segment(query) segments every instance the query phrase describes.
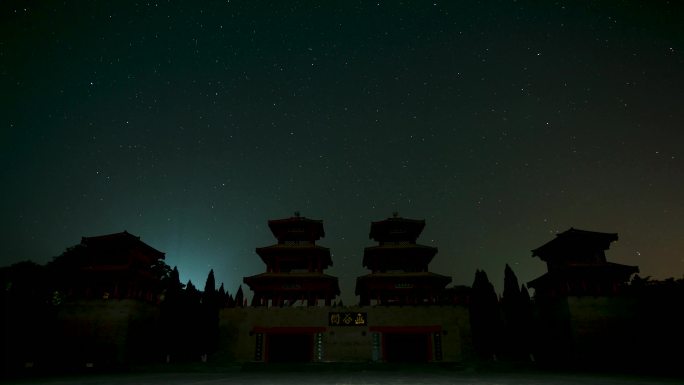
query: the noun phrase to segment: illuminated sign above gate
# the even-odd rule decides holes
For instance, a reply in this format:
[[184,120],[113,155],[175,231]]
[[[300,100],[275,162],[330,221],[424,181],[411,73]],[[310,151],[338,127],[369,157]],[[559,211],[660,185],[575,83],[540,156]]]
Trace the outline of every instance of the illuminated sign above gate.
[[329,322],[329,326],[367,326],[367,313],[363,312],[330,312],[328,318]]

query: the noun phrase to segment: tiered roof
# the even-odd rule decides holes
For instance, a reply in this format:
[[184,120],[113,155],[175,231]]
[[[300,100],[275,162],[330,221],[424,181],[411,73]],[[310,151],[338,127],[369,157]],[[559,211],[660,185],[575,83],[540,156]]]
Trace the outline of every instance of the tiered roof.
[[393,303],[422,303],[426,301],[433,303],[447,284],[451,282],[451,278],[437,274],[428,271],[428,266],[437,252],[437,248],[415,243],[425,226],[425,221],[398,217],[396,212],[393,217],[380,221],[372,222],[369,237],[377,241],[378,245],[364,248],[363,266],[371,270],[371,273],[357,278],[356,294],[361,296],[361,305],[369,304],[371,299],[376,299],[380,304]]
[[88,237],[82,237],[80,244],[70,248],[53,262],[60,273],[60,287],[65,292],[71,293],[75,297],[91,297],[138,298],[149,300],[155,300],[161,286],[161,277],[151,267],[165,258],[165,254],[141,241],[139,237],[125,231],[117,233]]
[[309,241],[313,242],[325,236],[322,220],[315,220],[302,217],[296,212],[295,216],[288,218],[268,221],[268,225],[274,235],[278,240],[279,243],[290,241]]
[[607,262],[605,252],[618,237],[616,233],[595,232],[571,228],[565,232],[557,234],[555,238],[538,248],[532,250],[532,256],[539,258],[547,263],[547,273],[529,282],[527,286],[535,289],[535,296],[542,298],[560,295],[604,295],[619,292],[619,286],[628,281],[631,275],[639,271],[639,267]]
[[305,300],[310,305],[315,305],[319,299],[325,300],[327,305],[336,296],[340,294],[337,278],[323,273],[323,271],[332,265],[331,253],[328,248],[316,245],[316,241],[325,236],[322,221],[305,218],[296,213],[294,217],[268,221],[269,227],[279,243],[270,246],[255,248],[256,252],[267,266],[266,272],[242,279],[255,293],[255,305],[268,305],[269,301],[274,305],[281,305],[286,302],[293,303],[299,300]]
[[571,262],[583,254],[599,251],[604,251],[608,249],[611,243],[618,240],[618,233],[610,233],[596,232],[576,229],[571,227],[570,229],[562,233],[556,234],[556,238],[533,250],[532,251],[532,257],[536,256],[546,262],[556,259],[560,259]]
[[412,243],[415,243],[418,237],[425,227],[425,220],[417,220],[398,217],[396,212],[393,217],[381,221],[371,222],[371,226],[369,238],[381,243],[388,242],[397,242],[404,241]]
[[[142,259],[146,262],[153,263],[159,259],[165,259],[165,253],[158,250],[141,241],[139,236],[132,235],[125,230],[123,232],[89,237],[82,237],[81,241],[81,245],[86,247],[89,255],[96,257],[129,255],[127,253],[134,253],[135,256]],[[94,263],[99,262],[95,259]]]

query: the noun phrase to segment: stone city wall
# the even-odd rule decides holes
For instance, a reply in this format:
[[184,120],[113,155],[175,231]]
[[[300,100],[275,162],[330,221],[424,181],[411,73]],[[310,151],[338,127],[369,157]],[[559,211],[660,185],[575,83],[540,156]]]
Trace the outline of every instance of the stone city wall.
[[[220,361],[231,361],[244,362],[255,361],[255,354],[258,344],[258,334],[276,330],[296,332],[303,330],[314,334],[314,361],[355,362],[366,362],[384,359],[378,356],[383,332],[413,332],[438,333],[441,340],[441,362],[460,362],[469,358],[471,354],[471,340],[468,308],[461,306],[399,306],[395,307],[375,306],[373,307],[304,307],[270,308],[263,307],[222,309],[220,317],[220,332],[219,351],[213,356]],[[360,326],[330,326],[329,313],[365,313],[368,324]],[[439,360],[433,353],[431,360]]]

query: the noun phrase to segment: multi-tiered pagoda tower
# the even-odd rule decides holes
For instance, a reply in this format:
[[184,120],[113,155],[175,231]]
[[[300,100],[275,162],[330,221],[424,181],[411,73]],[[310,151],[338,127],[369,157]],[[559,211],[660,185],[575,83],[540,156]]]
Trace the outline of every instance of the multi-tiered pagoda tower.
[[323,273],[326,268],[333,266],[329,248],[316,245],[316,241],[325,236],[322,221],[305,218],[296,213],[294,217],[268,221],[268,225],[279,243],[266,247],[256,248],[256,252],[267,266],[267,272],[242,279],[254,293],[253,306],[289,306],[297,304],[305,304],[309,306],[317,306],[321,299],[328,307],[340,292],[337,278]]
[[377,305],[400,304],[428,304],[435,303],[440,293],[451,280],[449,277],[429,272],[428,265],[437,252],[437,248],[418,244],[415,242],[425,226],[425,221],[402,218],[395,213],[393,217],[382,221],[372,222],[369,237],[379,243],[377,246],[366,247],[364,251],[363,266],[371,270],[371,273],[357,278],[355,294],[360,296],[360,306],[370,305],[373,300]]

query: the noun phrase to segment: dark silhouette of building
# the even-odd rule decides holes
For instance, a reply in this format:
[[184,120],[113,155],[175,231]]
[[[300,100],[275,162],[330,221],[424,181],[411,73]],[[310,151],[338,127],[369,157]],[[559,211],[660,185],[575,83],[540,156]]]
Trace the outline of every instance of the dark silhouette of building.
[[141,241],[139,237],[124,231],[119,233],[82,238],[81,243],[71,247],[47,265],[48,270],[54,283],[53,301],[57,303],[55,310],[53,346],[55,350],[55,364],[66,366],[75,365],[88,365],[97,367],[117,365],[130,362],[147,362],[158,357],[159,334],[158,325],[159,311],[158,304],[162,301],[165,282],[170,271],[164,260],[165,254]]
[[631,275],[638,272],[638,267],[607,262],[605,252],[618,237],[616,233],[601,233],[570,228],[539,248],[532,250],[533,256],[537,256],[547,263],[548,272],[527,284],[535,290],[535,305],[536,311],[535,338],[533,350],[540,361],[560,365],[581,365],[620,368],[642,356],[640,352],[634,351],[634,340],[626,337],[641,329],[637,325],[634,318],[639,312],[639,302],[628,295],[627,284]]
[[110,299],[140,299],[156,303],[162,290],[161,280],[168,272],[168,267],[164,262],[165,254],[144,243],[139,237],[124,231],[119,233],[90,237],[83,237],[80,244],[69,248],[48,265],[54,272],[57,285],[62,294],[71,299],[92,299],[97,298]]
[[[241,361],[276,362],[374,361],[399,362],[462,361],[469,356],[470,327],[468,321],[468,309],[464,306],[377,306],[371,307],[349,306],[332,306],[332,301],[339,292],[336,278],[323,274],[324,269],[332,264],[329,250],[314,243],[324,235],[322,222],[301,217],[297,214],[291,218],[269,221],[269,227],[278,240],[278,244],[255,249],[267,266],[267,272],[250,277],[244,277],[244,281],[254,292],[253,306],[245,308],[227,308],[222,310],[220,322],[223,347],[219,354]],[[437,303],[440,298],[466,298],[468,293],[460,288],[447,293],[442,289],[451,279],[427,272],[427,266],[437,249],[414,244],[425,222],[395,218],[372,224],[371,237],[383,242],[382,250],[375,255],[372,251],[364,261],[375,269],[370,281],[362,281],[362,290],[364,282],[386,284],[385,276],[389,276],[389,285],[409,297],[401,299],[408,303]],[[395,292],[383,291],[380,296],[386,301],[395,301]],[[398,275],[387,269],[401,269],[402,275]],[[325,299],[325,306],[317,306],[320,299]],[[300,302],[309,306],[288,306]],[[413,245],[397,246],[404,241]],[[398,245],[384,242],[394,242],[395,237]],[[384,253],[385,249],[396,253]]]
[[294,217],[268,221],[269,228],[278,240],[277,244],[265,247],[256,248],[256,252],[267,266],[267,272],[242,279],[254,293],[253,306],[290,306],[299,301],[310,306],[317,306],[319,300],[323,300],[326,306],[330,306],[332,302],[340,292],[337,278],[323,273],[325,269],[333,265],[329,249],[316,244],[316,241],[325,236],[322,221],[305,218],[296,213]]
[[396,212],[393,217],[377,222],[372,222],[369,237],[380,243],[376,246],[366,247],[364,251],[363,266],[371,270],[371,273],[357,278],[355,294],[360,296],[360,306],[370,305],[372,300],[381,305],[396,304],[411,304],[436,303],[447,284],[451,282],[451,278],[428,271],[428,265],[437,252],[437,248],[418,244],[415,242],[425,226],[425,221],[398,217]]
[[[25,262],[0,269],[1,303],[6,311],[2,320],[5,343],[2,360],[5,370],[55,370],[112,367],[133,363],[199,361],[230,362],[428,362],[469,363],[471,359],[529,361],[544,365],[630,371],[649,367],[659,371],[681,372],[680,357],[670,352],[684,341],[682,303],[684,280],[652,281],[635,276],[630,286],[625,283],[639,268],[606,262],[605,252],[618,235],[570,229],[532,252],[548,265],[548,272],[529,284],[537,291],[533,303],[510,267],[506,265],[503,297],[499,300],[484,271],[477,271],[472,287],[461,286],[445,289],[451,278],[428,272],[428,266],[438,249],[415,243],[426,222],[396,216],[371,224],[370,237],[380,244],[365,248],[363,263],[372,272],[357,279],[356,293],[361,296],[360,306],[329,306],[339,293],[337,279],[323,273],[332,264],[330,250],[315,244],[324,235],[322,222],[298,216],[268,222],[278,244],[255,249],[267,266],[267,272],[243,279],[255,293],[253,306],[248,306],[240,286],[233,299],[222,286],[217,293],[214,273],[210,271],[202,293],[189,280],[184,290],[177,269],[171,270],[163,261],[164,255],[127,232],[85,238],[46,266]],[[306,306],[289,307],[299,301]]]
[[639,271],[638,267],[607,262],[605,252],[613,241],[618,240],[618,235],[614,233],[603,233],[570,228],[545,244],[533,250],[531,255],[538,257],[547,264],[547,273],[529,282],[527,286],[535,289],[535,297],[540,299],[558,296],[608,295],[617,293],[622,285],[629,281],[631,275]]

